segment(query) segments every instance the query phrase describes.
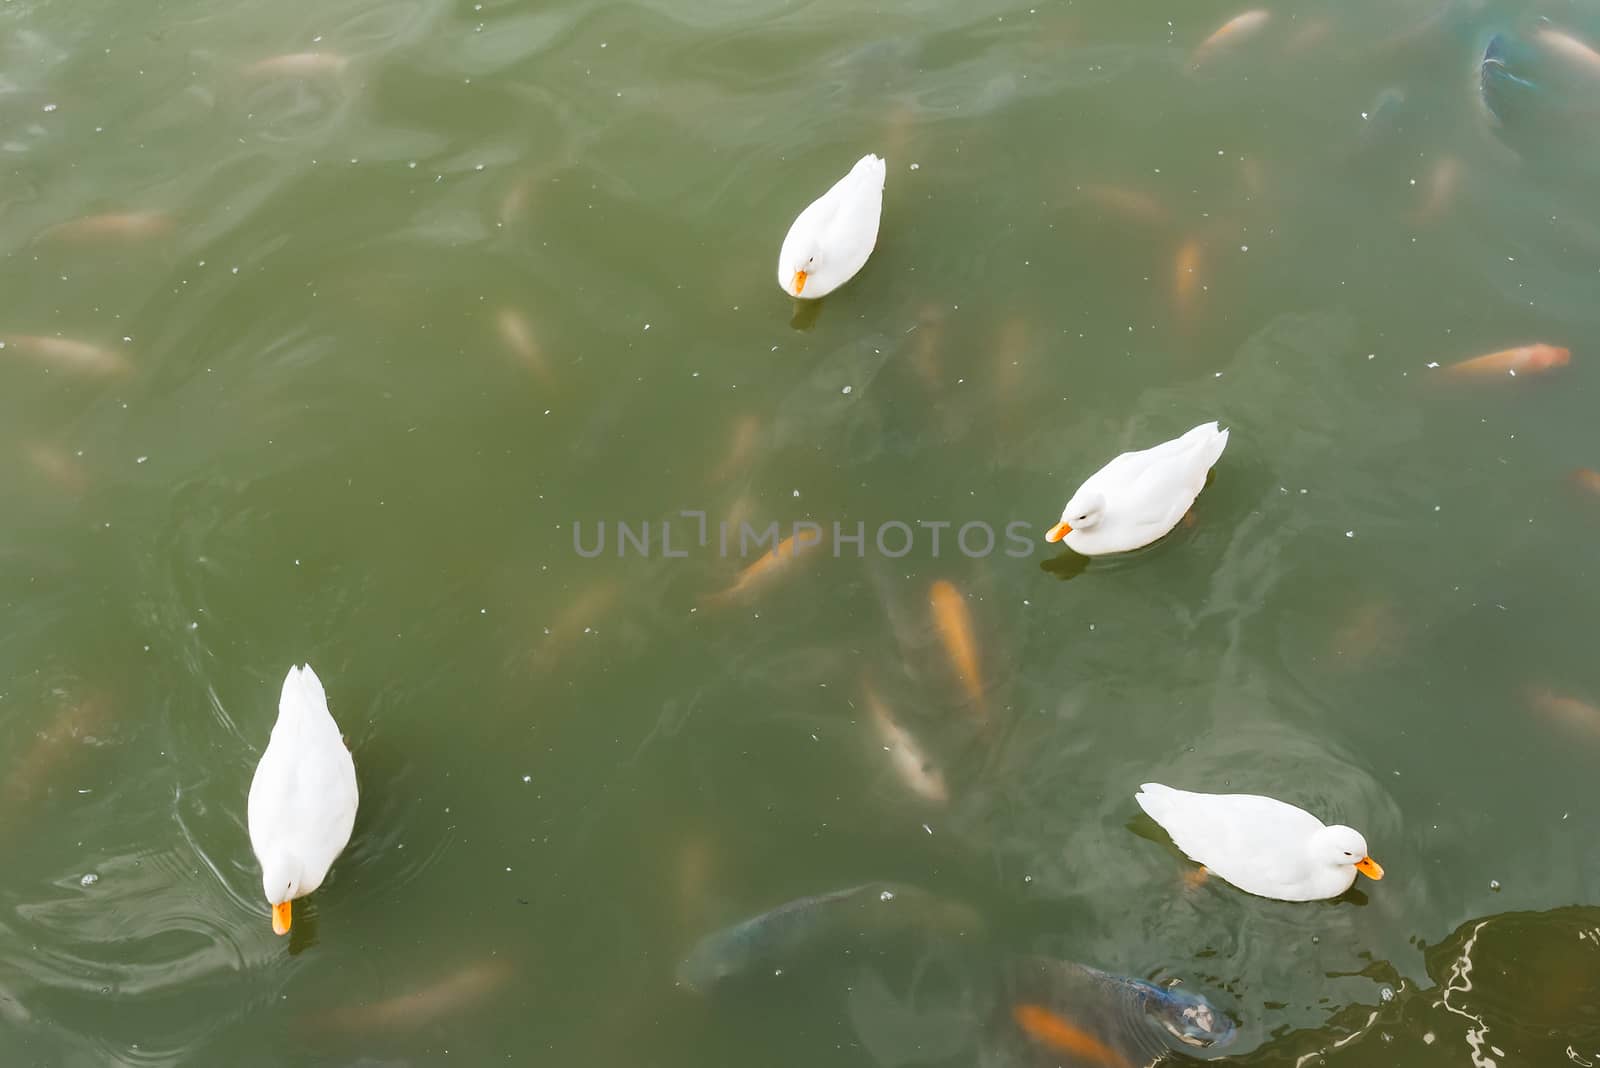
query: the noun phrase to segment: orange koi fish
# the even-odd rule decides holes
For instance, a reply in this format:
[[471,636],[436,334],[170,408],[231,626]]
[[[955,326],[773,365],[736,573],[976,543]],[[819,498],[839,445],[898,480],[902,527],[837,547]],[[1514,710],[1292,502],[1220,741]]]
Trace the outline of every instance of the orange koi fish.
[[1025,321],[1019,317],[1013,316],[1002,325],[994,347],[997,370],[996,377],[997,385],[1004,390],[1013,390],[1024,376],[1022,361],[1029,351],[1029,329]]
[[108,718],[109,706],[103,698],[93,697],[65,706],[55,718],[48,729],[36,735],[34,743],[27,749],[6,781],[4,795],[8,801],[27,801],[42,792],[46,784],[73,755],[76,746],[92,743]]
[[246,74],[261,75],[283,75],[306,76],[323,73],[339,73],[349,64],[347,57],[331,52],[303,52],[278,55],[252,63],[244,69]]
[[1600,708],[1579,698],[1554,692],[1547,689],[1539,689],[1529,693],[1529,700],[1537,712],[1548,719],[1588,735],[1592,738],[1600,738]]
[[1013,1019],[1031,1040],[1056,1052],[1070,1055],[1107,1068],[1133,1068],[1129,1061],[1118,1052],[1060,1016],[1037,1004],[1023,1003],[1014,1006],[1012,1011]]
[[609,580],[585,589],[549,627],[544,628],[545,640],[532,652],[530,665],[533,670],[541,673],[550,669],[580,635],[588,631],[612,606],[621,593],[620,584],[614,580]]
[[72,494],[82,493],[87,486],[88,479],[83,467],[75,458],[54,447],[38,443],[25,443],[24,450],[30,462],[36,470],[60,488]]
[[1266,186],[1264,169],[1259,159],[1252,157],[1246,157],[1240,161],[1240,174],[1247,198],[1253,199],[1261,196],[1265,190]]
[[1388,600],[1375,600],[1363,604],[1347,616],[1342,626],[1333,634],[1330,653],[1333,657],[1344,658],[1347,664],[1356,665],[1364,663],[1382,649],[1398,646],[1406,634]]
[[396,1031],[411,1031],[436,1023],[445,1016],[462,1011],[502,986],[512,975],[514,970],[508,961],[490,960],[469,965],[426,987],[371,1004],[336,1011],[321,1018],[320,1023],[325,1029],[362,1034],[377,1034]]
[[1131,221],[1148,224],[1158,224],[1166,220],[1168,214],[1165,208],[1156,198],[1145,192],[1117,186],[1103,185],[1080,186],[1078,192],[1099,207]]
[[130,368],[127,360],[118,352],[92,343],[54,336],[10,335],[0,342],[0,350],[14,350],[39,362],[57,365],[69,370],[86,373],[111,374],[125,372]]
[[912,357],[913,364],[928,390],[935,390],[940,386],[941,374],[938,358],[938,345],[941,332],[942,309],[929,303],[920,310],[917,324],[912,329],[917,331]]
[[509,188],[500,203],[498,209],[499,221],[504,224],[511,225],[521,220],[531,202],[536,175],[530,173],[516,180]]
[[1460,178],[1461,164],[1458,158],[1447,155],[1436,163],[1428,178],[1426,197],[1416,216],[1417,222],[1425,222],[1436,217],[1444,211],[1452,200]]
[[1571,475],[1572,481],[1577,487],[1597,496],[1600,496],[1600,471],[1586,468],[1574,470]]
[[497,312],[496,325],[502,341],[518,361],[547,381],[550,376],[549,365],[526,317],[514,308],[506,307]]
[[1175,295],[1180,314],[1187,314],[1190,309],[1195,291],[1199,285],[1198,269],[1200,265],[1201,245],[1197,239],[1190,239],[1179,248],[1175,263]]
[[799,535],[798,531],[782,541],[770,552],[763,555],[744,568],[732,586],[725,590],[702,598],[702,603],[708,607],[716,606],[744,596],[784,571],[798,556],[822,543],[822,536],[797,541]]
[[722,483],[733,477],[744,467],[751,455],[759,438],[760,424],[756,416],[748,415],[740,418],[735,424],[732,444],[723,460],[711,474],[710,481],[714,484]]
[[1196,49],[1192,58],[1192,65],[1198,67],[1200,63],[1225,42],[1240,39],[1260,29],[1269,18],[1269,11],[1257,9],[1242,13],[1230,19],[1204,40]]
[[868,682],[863,681],[864,700],[882,746],[890,754],[892,765],[904,784],[915,793],[927,800],[942,804],[948,800],[948,791],[943,772],[923,751],[912,736],[894,720],[893,715]]
[[917,119],[917,113],[913,106],[902,101],[890,111],[882,143],[887,146],[884,152],[884,159],[903,159],[906,155]]
[[970,698],[983,712],[983,687],[979,670],[978,656],[966,600],[953,584],[945,580],[937,580],[930,589],[930,600],[936,625],[952,663]]
[[726,511],[725,517],[718,522],[724,524],[730,533],[739,531],[754,512],[754,501],[749,495],[742,495],[733,501]]
[[1296,55],[1323,41],[1332,29],[1332,22],[1326,18],[1318,18],[1309,21],[1292,36],[1284,48],[1287,55]]
[[1541,343],[1517,347],[1466,360],[1450,366],[1446,373],[1458,377],[1485,377],[1493,375],[1516,375],[1542,372],[1566,365],[1570,360],[1570,351],[1566,348]]
[[700,831],[685,841],[677,852],[674,868],[680,919],[685,925],[698,922],[707,906],[716,865],[712,839],[706,832]]
[[131,212],[127,213],[109,213],[87,216],[61,223],[49,228],[42,236],[48,239],[70,241],[79,241],[105,239],[136,240],[160,236],[170,230],[172,221],[170,216],[162,212]]
[[1587,68],[1594,73],[1600,73],[1600,53],[1584,42],[1566,33],[1546,26],[1537,31],[1536,35],[1540,41],[1562,56]]

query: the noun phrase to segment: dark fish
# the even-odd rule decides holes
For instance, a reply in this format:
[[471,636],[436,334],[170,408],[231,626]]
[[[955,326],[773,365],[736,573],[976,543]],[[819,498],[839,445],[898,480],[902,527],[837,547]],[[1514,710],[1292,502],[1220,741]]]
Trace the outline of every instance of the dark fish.
[[[1595,176],[1600,172],[1600,143],[1593,135],[1600,113],[1600,98],[1597,94],[1596,70],[1578,51],[1582,43],[1547,29],[1528,37],[1497,33],[1487,42],[1479,70],[1479,95],[1485,123],[1499,142],[1518,157],[1537,168],[1582,179],[1585,190],[1592,189]],[[1592,63],[1600,64],[1599,52]]]
[[935,896],[915,887],[891,883],[873,883],[795,900],[702,938],[675,970],[678,983],[693,990],[706,993],[728,980],[762,971],[777,973],[834,949],[847,948],[865,940],[917,932],[974,939],[983,933],[983,920],[968,906]]
[[1223,1047],[1235,1038],[1235,1023],[1202,996],[1177,986],[1164,987],[1142,980],[1113,974],[1069,961],[1029,958],[1008,963],[1003,969],[1001,986],[1004,996],[995,1017],[995,1032],[982,1064],[1036,1064],[1062,1068],[1142,1068],[1178,1051]]
[[1515,92],[1538,89],[1535,83],[1514,73],[1509,66],[1510,49],[1506,36],[1497,33],[1490,38],[1486,46],[1480,66],[1479,92],[1482,102],[1491,119],[1498,124],[1505,122]]
[[1507,51],[1506,41],[1503,35],[1496,33],[1487,41],[1482,60],[1482,67],[1488,67],[1492,65],[1503,68]]

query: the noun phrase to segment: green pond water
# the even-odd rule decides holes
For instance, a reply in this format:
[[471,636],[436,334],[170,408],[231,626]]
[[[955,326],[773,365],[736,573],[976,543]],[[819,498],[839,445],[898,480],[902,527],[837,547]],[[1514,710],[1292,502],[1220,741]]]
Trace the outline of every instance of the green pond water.
[[[993,953],[1058,957],[1124,975],[1184,981],[1239,1024],[1227,1055],[1244,1063],[1507,1067],[1600,1062],[1595,1010],[1600,892],[1599,500],[1571,472],[1600,466],[1600,217],[1595,213],[1600,75],[1536,41],[1544,28],[1600,42],[1600,7],[1569,1],[1270,3],[1268,20],[1195,57],[1199,43],[1243,8],[1223,3],[1007,2],[352,0],[276,4],[11,0],[0,6],[0,1063],[10,1065],[970,1065],[1002,1062],[979,973],[901,933],[706,997],[675,984],[675,970],[701,936],[791,899],[887,879],[962,903],[985,918]],[[1184,879],[1191,867],[1132,801],[1143,781],[1272,794],[1360,828],[1389,874],[1331,902],[1291,906]],[[356,760],[362,803],[348,850],[275,938],[245,826],[245,797],[291,663],[313,664]],[[1075,486],[1105,460],[1218,418],[1232,439],[1188,523],[1151,549],[1087,564],[1041,539]],[[798,311],[773,276],[793,216],[868,151],[889,160],[882,229],[872,261],[848,287]],[[718,521],[866,529],[865,539],[791,563],[746,596],[717,599],[750,561],[716,546]],[[900,778],[867,713],[869,689],[943,771],[947,801],[920,797]],[[1442,365],[1532,342],[1571,348],[1571,363],[1543,374],[1448,380]],[[929,604],[940,580],[966,598],[982,692],[956,678]],[[1497,30],[1529,50],[1498,124],[1479,91],[1479,59]],[[872,532],[899,522],[916,532],[904,556],[879,552]],[[650,553],[616,549],[617,524],[651,525]],[[995,532],[993,552],[960,552],[963,524]]]

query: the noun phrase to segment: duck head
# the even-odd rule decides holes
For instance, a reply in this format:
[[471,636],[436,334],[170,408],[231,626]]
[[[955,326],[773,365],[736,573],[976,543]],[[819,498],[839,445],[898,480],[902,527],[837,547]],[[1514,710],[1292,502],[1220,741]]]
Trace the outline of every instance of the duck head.
[[1046,540],[1053,543],[1061,541],[1066,535],[1076,530],[1091,530],[1100,523],[1105,509],[1105,502],[1102,494],[1095,492],[1085,493],[1081,491],[1068,502],[1062,513],[1060,521],[1046,534]]
[[1313,835],[1308,845],[1309,856],[1313,863],[1324,864],[1339,868],[1352,868],[1374,880],[1382,879],[1384,873],[1382,867],[1370,857],[1365,839],[1359,832],[1347,826],[1333,825],[1324,828]]
[[788,291],[795,296],[803,296],[808,278],[815,273],[820,253],[812,246],[803,248],[792,258],[787,272],[789,276]]
[[274,933],[280,935],[288,934],[291,924],[291,901],[304,893],[299,875],[299,866],[286,858],[263,860],[263,888],[266,899],[272,907],[272,920]]

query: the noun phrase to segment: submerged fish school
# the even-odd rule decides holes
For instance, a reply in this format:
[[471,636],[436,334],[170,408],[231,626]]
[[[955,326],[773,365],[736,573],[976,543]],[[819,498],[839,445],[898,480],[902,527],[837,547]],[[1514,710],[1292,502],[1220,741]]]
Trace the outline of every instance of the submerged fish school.
[[[1172,1051],[1225,1046],[1236,1025],[1201,994],[1100,971],[1085,964],[1000,955],[974,967],[995,969],[1001,1044],[1009,1042],[1078,1064],[1143,1065]],[[279,715],[249,790],[247,823],[275,933],[286,934],[293,924],[292,902],[318,889],[351,836],[358,800],[353,760],[330,713],[322,683],[309,665],[292,669],[283,685]],[[1242,793],[1200,793],[1152,782],[1141,785],[1131,799],[1199,869],[1246,893],[1292,903],[1339,898],[1363,875],[1374,881],[1385,875],[1361,833],[1274,798]],[[825,960],[842,946],[913,935],[974,947],[985,938],[985,922],[972,908],[906,885],[871,883],[789,902],[701,938],[678,968],[678,984],[704,994],[738,981]],[[1043,539],[1085,557],[1131,552],[1164,538],[1185,519],[1229,443],[1229,431],[1210,420],[1164,442],[1114,457],[1080,485]],[[777,266],[777,285],[794,300],[816,301],[834,292],[863,270],[876,247],[886,180],[886,160],[869,153],[795,218],[782,243]],[[987,721],[980,658],[964,595],[942,579],[928,589],[928,614],[973,709]],[[861,692],[877,738],[906,787],[931,804],[947,802],[950,784],[866,679]],[[1461,361],[1445,373],[1454,378],[1510,377],[1560,368],[1571,360],[1568,348],[1532,342]],[[703,607],[751,597],[782,575],[785,562],[800,552],[793,536],[750,565],[729,589],[705,595]],[[1236,15],[1201,43],[1192,55],[1195,68],[1270,22],[1265,10]],[[11,339],[16,350],[38,358],[87,365],[112,358],[74,342],[30,337]],[[1493,117],[1497,96],[1527,83],[1506,74],[1505,41],[1497,34],[1481,58],[1482,88]],[[1199,248],[1191,241],[1179,253],[1176,294],[1181,303],[1193,290]],[[1546,41],[1570,57],[1600,65],[1595,52],[1568,35],[1546,28]],[[501,329],[530,360],[535,359],[525,326],[507,319]]]

